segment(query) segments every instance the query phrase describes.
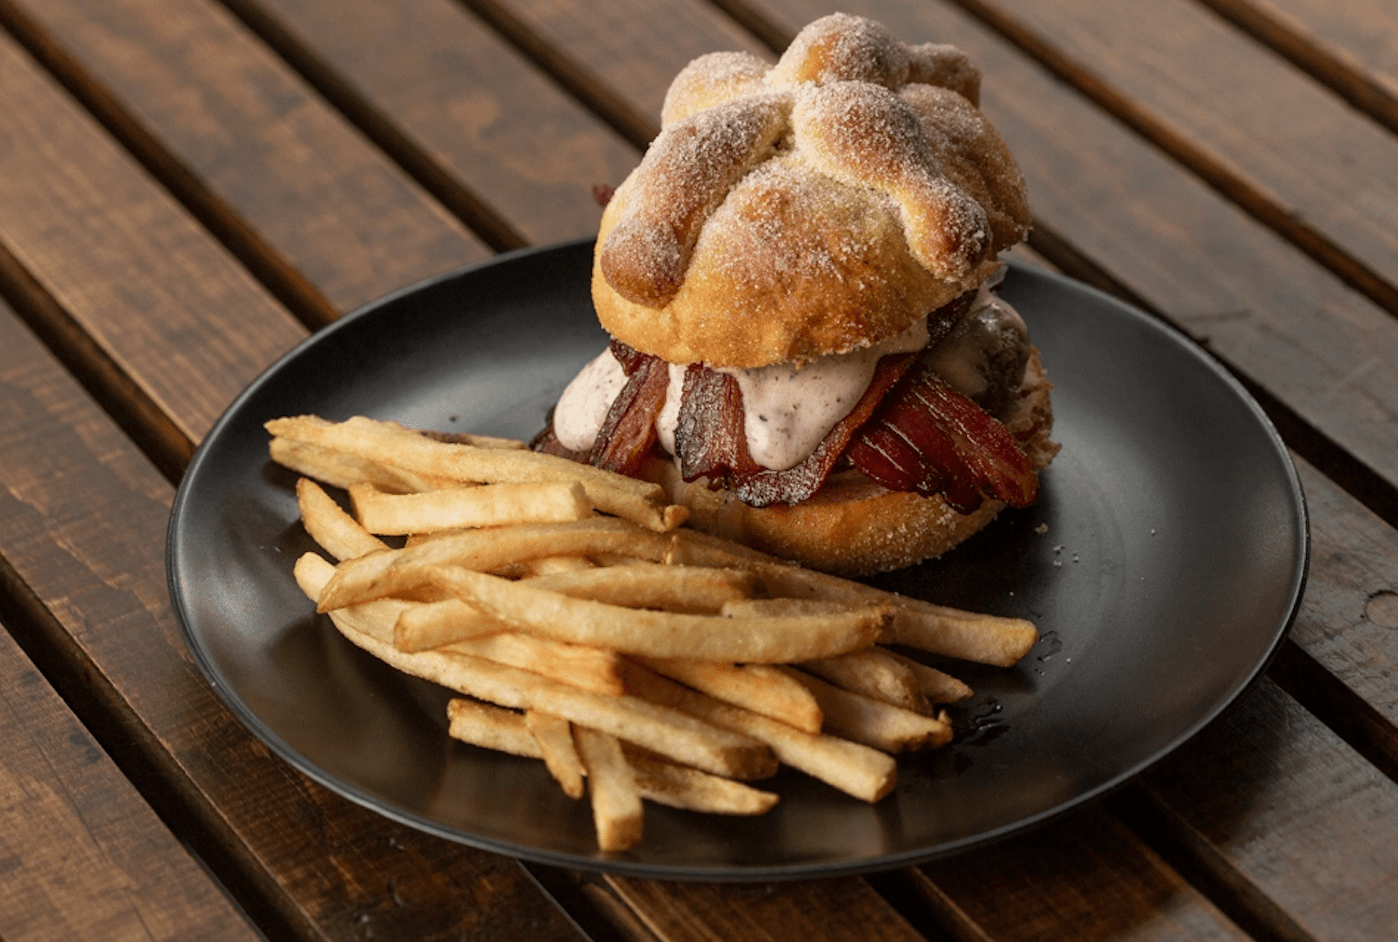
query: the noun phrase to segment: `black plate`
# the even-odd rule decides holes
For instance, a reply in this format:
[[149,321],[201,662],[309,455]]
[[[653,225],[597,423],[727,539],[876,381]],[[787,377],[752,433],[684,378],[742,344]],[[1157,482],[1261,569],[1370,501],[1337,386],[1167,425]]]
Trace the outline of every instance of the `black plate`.
[[311,545],[296,521],[292,476],[267,462],[265,419],[309,412],[337,420],[359,413],[425,427],[527,437],[537,430],[568,378],[606,343],[588,302],[589,242],[517,253],[398,292],[316,334],[273,366],[238,398],[208,435],[183,480],[169,530],[168,567],[173,602],[191,648],[213,685],[239,719],[295,767],[351,799],[423,830],[485,849],[566,866],[669,878],[760,880],[821,876],[901,865],[981,844],[1053,817],[1111,789],[1168,754],[1222,711],[1263,668],[1294,616],[1304,579],[1309,544],[1303,499],[1293,466],[1274,430],[1240,386],[1192,344],[1143,314],[1069,280],[1015,265],[1002,292],[1023,313],[1055,384],[1056,437],[1063,445],[1035,509],[1008,514],[942,562],[903,571],[882,580],[902,591],[973,609],[1033,618],[1044,637],[1014,670],[963,669],[978,695],[957,713],[959,739],[947,749],[901,759],[896,793],[871,807],[790,770],[773,780],[782,802],[760,819],[726,819],[648,807],[644,842],[625,855],[598,854],[587,804],[565,798],[539,764],[450,742],[445,730],[445,690],[400,675],[349,645],[314,614],[291,577],[292,561]]

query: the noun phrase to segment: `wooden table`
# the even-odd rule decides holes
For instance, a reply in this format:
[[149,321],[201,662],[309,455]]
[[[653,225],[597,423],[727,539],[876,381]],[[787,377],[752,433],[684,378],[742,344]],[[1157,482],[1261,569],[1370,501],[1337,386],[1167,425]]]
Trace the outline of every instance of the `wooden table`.
[[772,56],[827,6],[802,0],[0,0],[0,623],[0,939],[544,939],[1367,940],[1398,938],[1398,178],[1398,12],[1377,0],[1039,0],[854,0],[843,8],[882,20],[906,39],[956,42],[983,68],[984,106],[1023,164],[1037,220],[1031,256],[1126,299],[1192,335],[1252,390],[1292,449],[1308,499],[1314,553],[1301,612],[1271,668],[1226,714],[1166,761],[1105,800],[1007,842],[898,872],[768,886],[680,884],[595,876],[524,864],[413,831],[338,797],[278,759],[223,708],[184,644],[165,589],[164,534],[175,489],[196,445],[231,399],[281,353],[339,315],[405,284],[517,247],[590,235],[599,220],[592,185],[619,182],[652,136],[668,79],[696,54],[723,48]]

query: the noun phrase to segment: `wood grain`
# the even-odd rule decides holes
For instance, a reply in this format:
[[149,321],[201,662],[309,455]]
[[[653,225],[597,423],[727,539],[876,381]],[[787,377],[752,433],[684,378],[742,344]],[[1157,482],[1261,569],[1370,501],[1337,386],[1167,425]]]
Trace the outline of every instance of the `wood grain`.
[[1228,713],[1145,778],[1145,787],[1175,811],[1171,826],[1187,849],[1221,886],[1233,888],[1254,927],[1282,938],[1379,939],[1398,922],[1398,786],[1355,753],[1272,683],[1260,683]]
[[1064,820],[993,847],[922,866],[916,878],[918,887],[959,939],[982,938],[998,940],[1069,939],[1091,942],[1129,938],[1135,940],[1240,940],[1248,937],[1115,819],[1097,808],[1089,808]]
[[92,340],[176,426],[190,442],[197,441],[235,395],[273,359],[307,334],[281,306],[158,186],[5,35],[0,35],[0,106],[7,116],[0,128],[0,238],[18,262]]
[[[1187,144],[1171,150],[1181,159],[1266,222],[1299,243],[1302,236],[1323,239],[1306,249],[1391,309],[1398,310],[1392,283],[1398,278],[1398,235],[1390,219],[1377,218],[1372,209],[1392,205],[1398,191],[1385,170],[1398,156],[1398,140],[1300,73],[1188,0],[1131,0],[1104,8],[1084,0],[1058,0],[1048,4],[976,3],[975,7],[1004,12],[1073,60],[1085,79],[1110,87],[1130,102],[1133,113],[1146,116]],[[1187,53],[1192,67],[1178,68]]]
[[[330,108],[296,75],[222,8],[204,0],[164,0],[160,3],[75,0],[35,3],[16,0],[6,6],[10,22],[26,24],[26,40],[143,163],[308,323],[317,324],[404,285],[489,255],[489,250]],[[334,232],[334,240],[313,235]]]
[[261,937],[181,843],[157,817],[5,631],[0,631],[0,871],[0,938],[46,942],[100,938],[106,940],[255,940]]
[[387,115],[439,169],[479,195],[530,242],[550,242],[593,234],[601,216],[591,186],[618,183],[639,159],[637,151],[552,84],[483,23],[451,0],[426,0],[411,4],[356,2],[351,8],[336,0],[237,0],[234,9],[246,8],[291,37],[349,85],[380,114]]
[[180,832],[220,876],[271,937],[308,939],[374,937],[435,940],[508,937],[562,940],[577,936],[514,861],[429,837],[341,799],[289,768],[239,724],[217,698],[189,655],[169,604],[164,571],[164,541],[172,489],[16,321],[0,317],[0,437],[7,460],[0,462],[0,555],[6,562],[6,619],[66,700]]
[[833,942],[862,942],[873,938],[886,942],[915,942],[923,937],[862,880],[850,878],[754,886],[725,886],[609,878],[607,883],[655,935],[670,942],[737,939],[772,942],[818,939]]

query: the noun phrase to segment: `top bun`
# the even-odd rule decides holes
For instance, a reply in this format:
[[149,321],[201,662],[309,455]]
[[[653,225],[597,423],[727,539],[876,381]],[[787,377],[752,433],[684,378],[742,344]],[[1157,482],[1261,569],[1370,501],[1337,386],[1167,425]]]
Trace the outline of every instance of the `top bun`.
[[1032,223],[1021,173],[1004,143],[978,108],[979,73],[960,50],[944,44],[905,45],[872,20],[836,13],[806,26],[774,67],[747,53],[717,53],[697,58],[674,79],[664,103],[661,133],[606,206],[599,231],[592,281],[593,303],[603,326],[619,341],[673,363],[702,362],[718,367],[748,368],[858,349],[891,336],[982,282],[997,267],[996,254],[1023,239]]

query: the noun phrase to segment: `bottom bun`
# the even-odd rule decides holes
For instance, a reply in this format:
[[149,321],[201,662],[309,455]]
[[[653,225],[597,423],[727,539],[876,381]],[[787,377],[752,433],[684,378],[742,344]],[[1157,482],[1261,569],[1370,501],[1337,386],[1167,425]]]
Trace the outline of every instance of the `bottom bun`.
[[[924,497],[912,492],[891,492],[854,471],[835,475],[813,497],[798,504],[751,507],[729,493],[680,480],[669,462],[662,478],[674,501],[690,508],[688,525],[814,569],[845,576],[860,576],[898,569],[940,556],[987,526],[1005,505],[999,501],[987,501],[969,515],[952,510],[941,496]],[[1047,467],[1060,447],[1049,439],[1052,422],[1050,387],[1036,349],[1031,355],[1019,397],[1003,420],[1038,470]]]

